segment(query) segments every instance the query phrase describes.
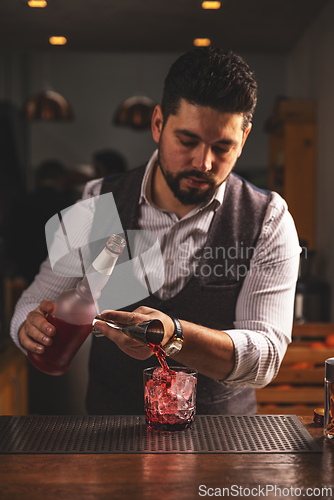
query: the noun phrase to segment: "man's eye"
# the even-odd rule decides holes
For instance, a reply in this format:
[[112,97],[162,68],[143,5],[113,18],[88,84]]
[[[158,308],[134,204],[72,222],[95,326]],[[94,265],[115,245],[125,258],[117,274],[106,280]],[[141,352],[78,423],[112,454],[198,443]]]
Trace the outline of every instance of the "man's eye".
[[193,141],[184,141],[180,139],[179,139],[181,144],[185,146],[191,147],[196,145],[197,143]]
[[213,150],[217,152],[218,153],[222,153],[222,154],[230,152],[229,151],[229,150],[218,147],[213,147]]

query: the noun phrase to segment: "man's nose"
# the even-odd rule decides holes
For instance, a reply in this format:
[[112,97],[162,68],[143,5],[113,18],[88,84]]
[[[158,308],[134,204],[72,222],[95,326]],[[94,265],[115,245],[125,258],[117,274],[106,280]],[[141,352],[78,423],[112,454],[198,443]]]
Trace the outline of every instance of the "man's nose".
[[195,155],[193,159],[193,165],[196,169],[204,171],[207,171],[212,169],[212,159],[213,161],[211,149],[210,147],[203,146],[196,149]]

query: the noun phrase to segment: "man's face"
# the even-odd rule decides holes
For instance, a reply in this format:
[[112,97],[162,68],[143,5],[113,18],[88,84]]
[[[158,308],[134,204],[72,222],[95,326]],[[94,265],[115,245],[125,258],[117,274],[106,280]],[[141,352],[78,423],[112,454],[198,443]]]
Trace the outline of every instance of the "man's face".
[[193,105],[182,99],[177,115],[170,115],[164,125],[160,106],[156,107],[152,121],[152,131],[154,140],[159,144],[159,154],[158,163],[168,187],[176,199],[184,205],[197,205],[209,200],[217,188],[229,175],[241,153],[245,141],[251,128],[251,123],[244,133],[242,129],[243,121],[243,115],[220,112],[211,108]]

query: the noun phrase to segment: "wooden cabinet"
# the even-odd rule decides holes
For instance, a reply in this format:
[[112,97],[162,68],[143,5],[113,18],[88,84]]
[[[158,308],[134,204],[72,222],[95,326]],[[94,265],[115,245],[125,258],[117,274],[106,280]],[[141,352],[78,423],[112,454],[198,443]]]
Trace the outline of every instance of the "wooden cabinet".
[[0,415],[23,415],[28,413],[28,373],[26,356],[8,339],[0,344],[1,351],[0,352]]
[[278,374],[274,381],[265,388],[256,390],[256,394],[259,414],[284,414],[313,415],[314,408],[324,408],[324,382],[325,360],[334,356],[334,324],[328,323],[307,323],[303,324],[295,324],[293,328],[293,342],[289,345]]
[[269,133],[269,189],[277,192],[286,200],[290,212],[294,218],[298,233],[300,238],[307,240],[309,249],[314,249],[315,243],[315,221],[316,139],[315,102],[310,100],[293,100],[285,99],[277,102],[271,117],[267,122],[266,128]]

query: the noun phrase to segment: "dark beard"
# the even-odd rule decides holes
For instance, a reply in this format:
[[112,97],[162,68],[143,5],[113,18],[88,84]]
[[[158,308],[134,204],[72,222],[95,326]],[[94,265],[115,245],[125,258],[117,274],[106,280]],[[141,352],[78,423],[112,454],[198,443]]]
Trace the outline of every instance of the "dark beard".
[[[184,205],[197,205],[209,202],[213,196],[216,190],[219,186],[215,182],[211,175],[207,173],[198,171],[199,170],[194,169],[186,171],[173,175],[164,168],[161,163],[161,158],[159,154],[158,159],[158,163],[161,171],[169,187],[176,198]],[[180,182],[182,178],[188,177],[189,176],[193,177],[205,182],[209,185],[205,191],[195,188],[189,187],[185,190],[180,189]]]

